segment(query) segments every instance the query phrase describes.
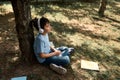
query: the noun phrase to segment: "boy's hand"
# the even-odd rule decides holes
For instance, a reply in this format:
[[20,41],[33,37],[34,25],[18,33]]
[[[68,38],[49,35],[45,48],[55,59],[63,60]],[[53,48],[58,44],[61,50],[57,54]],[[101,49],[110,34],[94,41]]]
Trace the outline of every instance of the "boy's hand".
[[59,56],[61,53],[61,51],[57,50],[55,50],[54,54],[55,52],[55,56]]

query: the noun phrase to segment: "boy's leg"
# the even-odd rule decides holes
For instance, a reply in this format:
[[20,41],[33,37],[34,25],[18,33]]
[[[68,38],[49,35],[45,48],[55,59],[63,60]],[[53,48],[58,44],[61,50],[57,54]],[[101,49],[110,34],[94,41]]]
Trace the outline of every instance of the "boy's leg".
[[54,64],[63,66],[69,64],[70,63],[70,59],[69,56],[52,56],[54,57],[46,58],[46,61],[43,63],[48,64],[54,63]]
[[62,52],[62,56],[66,56],[66,55],[70,56],[70,54],[74,53],[74,48],[70,48],[63,46],[61,47],[56,48],[56,49],[61,51]]
[[70,63],[70,61],[69,56],[52,56],[54,57],[47,58],[45,62],[43,63],[46,64],[50,65],[50,68],[56,72],[60,74],[65,74],[67,71],[68,70],[61,66],[64,66]]
[[56,48],[56,49],[61,51],[61,53],[62,51],[61,56],[69,56],[69,52],[68,48],[63,46],[64,47],[60,47]]

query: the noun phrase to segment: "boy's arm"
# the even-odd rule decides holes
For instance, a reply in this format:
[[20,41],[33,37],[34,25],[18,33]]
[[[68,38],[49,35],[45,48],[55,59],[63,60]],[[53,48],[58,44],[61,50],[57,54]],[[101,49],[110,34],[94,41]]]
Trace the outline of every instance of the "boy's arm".
[[55,47],[50,46],[51,50],[55,51],[54,52],[58,50],[54,48]]
[[61,54],[61,52],[57,50],[57,51],[49,53],[50,54],[40,53],[40,57],[42,58],[46,58],[54,56],[57,56]]

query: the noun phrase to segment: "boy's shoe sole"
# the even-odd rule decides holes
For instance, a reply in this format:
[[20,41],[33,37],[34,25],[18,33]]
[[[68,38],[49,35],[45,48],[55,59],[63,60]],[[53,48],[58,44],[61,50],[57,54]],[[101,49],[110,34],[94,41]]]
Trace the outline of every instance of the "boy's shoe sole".
[[64,74],[67,73],[67,70],[61,66],[59,66],[55,64],[51,63],[50,66],[51,69],[60,74]]

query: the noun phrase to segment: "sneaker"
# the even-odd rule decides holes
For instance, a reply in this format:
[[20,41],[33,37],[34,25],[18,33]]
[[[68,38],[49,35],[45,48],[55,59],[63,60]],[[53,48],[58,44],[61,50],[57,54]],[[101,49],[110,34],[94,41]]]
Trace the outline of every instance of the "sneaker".
[[51,69],[60,74],[64,74],[67,73],[67,69],[66,69],[61,66],[59,66],[55,64],[51,63],[50,66]]
[[71,54],[72,53],[74,53],[74,48],[68,48],[68,52]]
[[66,46],[62,46],[57,48],[55,48],[61,51],[63,51],[68,48]]

